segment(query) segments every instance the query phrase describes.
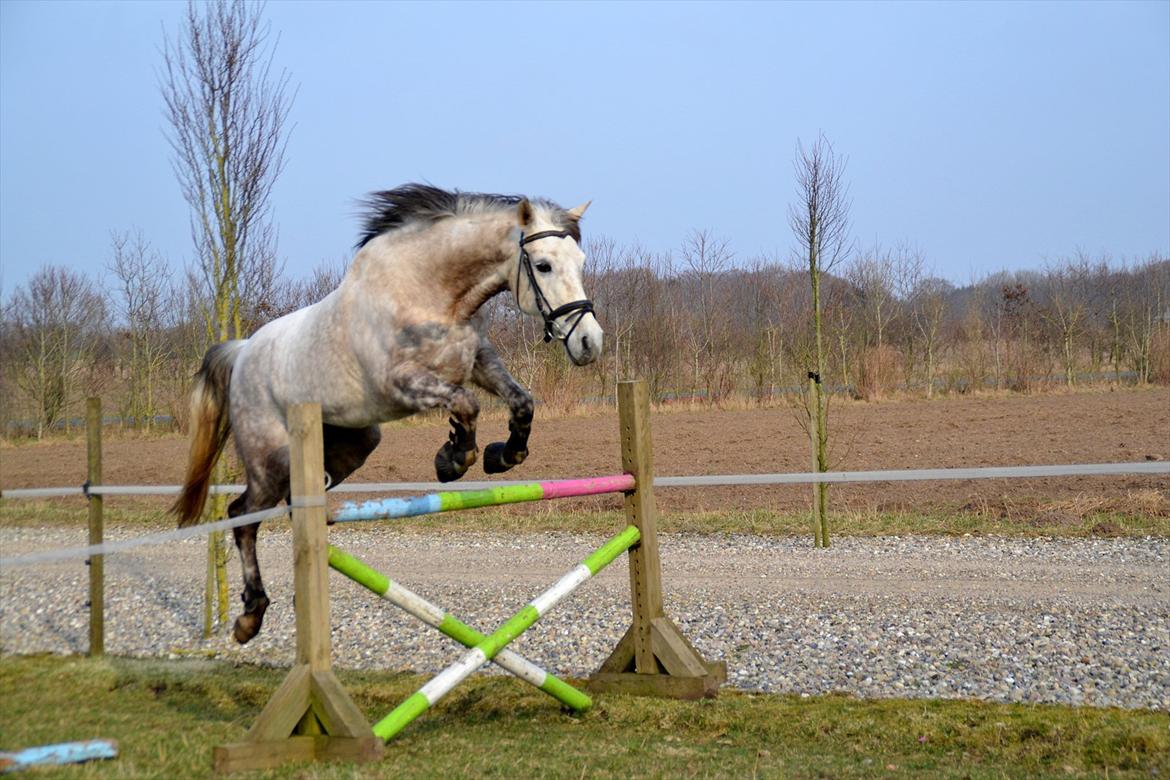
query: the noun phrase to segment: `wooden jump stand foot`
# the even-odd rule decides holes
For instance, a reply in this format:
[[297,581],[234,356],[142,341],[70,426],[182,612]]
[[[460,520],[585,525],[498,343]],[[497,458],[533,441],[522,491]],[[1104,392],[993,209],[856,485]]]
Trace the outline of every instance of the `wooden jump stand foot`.
[[653,468],[648,389],[643,380],[619,382],[618,392],[623,470],[637,477],[637,488],[625,497],[627,521],[641,529],[641,541],[629,551],[630,576],[633,610],[632,624],[609,657],[588,681],[587,689],[596,692],[610,692],[684,699],[713,698],[726,678],[726,663],[705,661],[664,612],[657,533],[657,511],[653,491]]
[[214,747],[213,766],[217,773],[269,768],[291,761],[337,760],[351,762],[367,762],[381,758],[383,745],[331,670],[331,651],[322,429],[319,405],[305,404],[291,407],[289,418],[294,560],[297,648],[296,663],[266,705],[242,742]]

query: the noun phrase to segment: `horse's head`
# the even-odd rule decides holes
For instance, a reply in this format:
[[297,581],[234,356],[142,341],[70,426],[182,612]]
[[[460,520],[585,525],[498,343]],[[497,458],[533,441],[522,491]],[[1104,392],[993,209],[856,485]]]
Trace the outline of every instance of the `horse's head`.
[[567,211],[551,210],[523,199],[518,205],[519,239],[515,246],[516,266],[508,279],[519,307],[524,313],[544,319],[545,341],[556,338],[562,341],[571,361],[578,366],[588,365],[601,355],[603,331],[594,315],[592,303],[584,293],[582,279],[585,255],[577,243],[580,233],[576,225],[588,207],[589,202]]

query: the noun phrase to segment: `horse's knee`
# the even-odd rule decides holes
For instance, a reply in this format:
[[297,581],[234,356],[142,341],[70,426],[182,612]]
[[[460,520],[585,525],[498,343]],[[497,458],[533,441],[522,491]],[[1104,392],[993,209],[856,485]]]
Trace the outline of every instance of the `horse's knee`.
[[530,426],[534,417],[534,402],[532,397],[525,393],[515,404],[512,410],[512,421],[517,424],[525,426]]
[[478,401],[472,393],[463,388],[458,388],[451,398],[449,410],[455,419],[465,426],[473,428],[480,410]]

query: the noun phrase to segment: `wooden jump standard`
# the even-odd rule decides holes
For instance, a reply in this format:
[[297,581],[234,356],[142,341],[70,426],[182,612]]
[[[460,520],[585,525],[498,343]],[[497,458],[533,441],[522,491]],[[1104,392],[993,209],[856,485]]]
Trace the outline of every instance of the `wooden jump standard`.
[[[266,768],[290,761],[337,760],[361,762],[379,759],[384,745],[332,673],[327,575],[329,564],[326,528],[322,434],[319,406],[307,404],[291,407],[289,419],[297,655],[295,664],[241,742],[214,748],[213,763],[217,773]],[[644,381],[619,382],[618,391],[623,470],[634,477],[634,489],[625,490],[625,509],[633,544],[629,548],[633,623],[598,672],[587,683],[588,690],[689,699],[714,696],[726,677],[725,663],[705,661],[664,613],[656,527],[657,512],[652,489],[653,471],[648,392]],[[493,501],[489,491],[463,507],[441,506],[435,511],[571,495],[539,494],[500,490]]]
[[268,768],[292,761],[341,760],[364,763],[380,758],[383,745],[331,670],[331,627],[329,610],[325,486],[322,427],[319,404],[299,404],[289,408],[290,458],[296,636],[296,662],[241,742],[213,748],[213,768],[219,773]]

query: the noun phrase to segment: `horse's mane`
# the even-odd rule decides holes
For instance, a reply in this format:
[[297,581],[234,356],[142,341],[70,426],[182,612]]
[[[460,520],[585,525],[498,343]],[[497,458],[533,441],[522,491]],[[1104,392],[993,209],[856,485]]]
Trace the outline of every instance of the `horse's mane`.
[[[377,236],[417,221],[433,221],[458,215],[515,209],[524,196],[447,191],[427,184],[409,183],[390,190],[372,193],[361,202],[366,210],[363,221],[363,228],[357,247],[361,247]],[[544,199],[529,199],[534,206],[545,211],[560,228],[570,231],[570,235],[579,243],[581,239],[578,221],[569,216],[561,206]]]

